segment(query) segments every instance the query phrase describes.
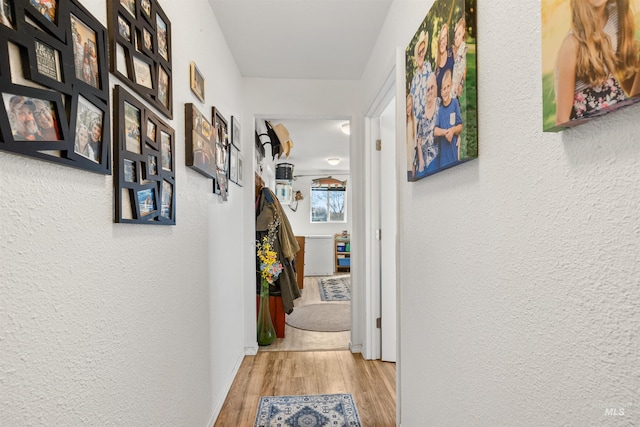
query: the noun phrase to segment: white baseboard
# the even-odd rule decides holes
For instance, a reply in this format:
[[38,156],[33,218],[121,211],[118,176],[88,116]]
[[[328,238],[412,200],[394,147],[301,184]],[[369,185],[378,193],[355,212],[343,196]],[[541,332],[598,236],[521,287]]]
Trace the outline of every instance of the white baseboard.
[[351,352],[354,353],[362,353],[362,344],[354,345],[351,343],[349,345],[349,347]]
[[225,400],[230,390],[234,380],[245,357],[245,353],[241,353],[235,364],[231,374],[228,379],[225,385],[225,391],[219,402],[215,404],[213,412],[207,425],[207,427],[213,426],[219,415]]
[[258,351],[259,348],[257,344],[250,347],[244,347],[245,355],[253,356],[257,355]]

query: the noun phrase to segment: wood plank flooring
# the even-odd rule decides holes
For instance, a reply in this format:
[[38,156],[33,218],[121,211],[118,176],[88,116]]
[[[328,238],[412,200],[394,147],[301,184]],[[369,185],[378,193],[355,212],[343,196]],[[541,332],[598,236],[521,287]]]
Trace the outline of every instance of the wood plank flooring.
[[352,393],[363,426],[391,427],[396,425],[395,363],[363,360],[362,355],[343,350],[338,351],[276,352],[260,352],[255,356],[246,356],[234,381],[216,422],[215,427],[253,427],[260,396],[348,393]]
[[[286,325],[285,338],[279,338],[272,345],[260,348],[257,355],[245,357],[215,424],[216,427],[253,427],[260,396],[349,393],[353,395],[363,426],[391,427],[396,425],[396,374],[395,363],[364,360],[360,354],[352,354],[349,350],[350,332],[317,332],[300,330]],[[295,301],[295,306],[321,303],[318,288],[318,277],[305,277],[302,297]]]

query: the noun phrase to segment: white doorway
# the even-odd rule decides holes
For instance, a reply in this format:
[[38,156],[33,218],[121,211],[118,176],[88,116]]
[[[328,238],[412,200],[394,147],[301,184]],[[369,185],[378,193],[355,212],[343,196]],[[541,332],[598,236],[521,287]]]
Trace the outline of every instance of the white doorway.
[[396,275],[397,255],[397,206],[396,137],[395,96],[388,104],[382,113],[379,120],[380,132],[380,167],[379,174],[380,228],[381,232],[380,245],[380,287],[381,319],[381,361],[396,362],[397,339],[396,335],[397,325],[396,297],[397,287]]
[[396,125],[397,121],[395,87],[396,77],[394,68],[388,76],[378,95],[366,115],[366,144],[368,155],[367,181],[369,185],[367,190],[367,228],[369,232],[367,236],[367,269],[366,273],[367,293],[367,304],[366,323],[368,330],[364,351],[365,358],[395,362],[398,356],[397,299],[397,274],[396,270],[397,252],[397,208]]

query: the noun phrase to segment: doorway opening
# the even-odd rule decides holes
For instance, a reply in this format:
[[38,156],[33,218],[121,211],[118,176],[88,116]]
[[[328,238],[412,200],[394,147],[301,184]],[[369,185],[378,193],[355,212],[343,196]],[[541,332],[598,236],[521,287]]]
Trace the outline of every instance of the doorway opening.
[[[294,301],[293,314],[285,316],[284,335],[277,338],[273,344],[259,347],[259,351],[302,351],[349,350],[351,341],[350,250],[349,237],[353,228],[351,205],[353,201],[349,131],[350,119],[346,117],[296,117],[267,116],[255,118],[257,122],[267,120],[273,126],[284,125],[293,143],[288,155],[273,156],[269,145],[265,145],[266,155],[256,170],[269,188],[274,189],[289,185],[291,197],[282,199],[281,204],[301,249],[296,256],[296,267],[301,296]],[[285,162],[292,171],[291,179],[279,179],[275,172]]]

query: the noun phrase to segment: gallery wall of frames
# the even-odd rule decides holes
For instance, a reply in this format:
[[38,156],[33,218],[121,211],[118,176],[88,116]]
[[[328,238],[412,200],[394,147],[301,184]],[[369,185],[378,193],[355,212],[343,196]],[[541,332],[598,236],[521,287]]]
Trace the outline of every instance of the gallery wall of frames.
[[170,120],[173,116],[171,41],[171,23],[158,2],[153,0],[108,0],[110,46],[111,50],[110,63],[110,69],[113,74],[124,82],[137,94],[156,108]]
[[[76,0],[0,0],[0,149],[97,173],[114,175],[114,221],[120,223],[176,225],[176,142],[174,129],[160,117],[173,120],[173,100],[171,22],[157,0],[107,0],[108,30]],[[239,149],[240,127],[237,117],[231,117],[231,125],[218,109],[210,107],[210,117],[200,112],[207,110],[189,102],[185,106],[186,133],[185,152],[186,165],[214,181],[212,191],[227,201],[230,181],[242,187],[242,155]],[[192,60],[189,65],[190,86],[197,102],[205,102],[205,77]],[[113,133],[110,119],[109,70],[130,89],[116,85],[113,92]]]
[[0,149],[102,174],[111,174],[111,154],[107,60],[107,30],[76,0],[0,0],[0,89],[2,101],[0,111]]

